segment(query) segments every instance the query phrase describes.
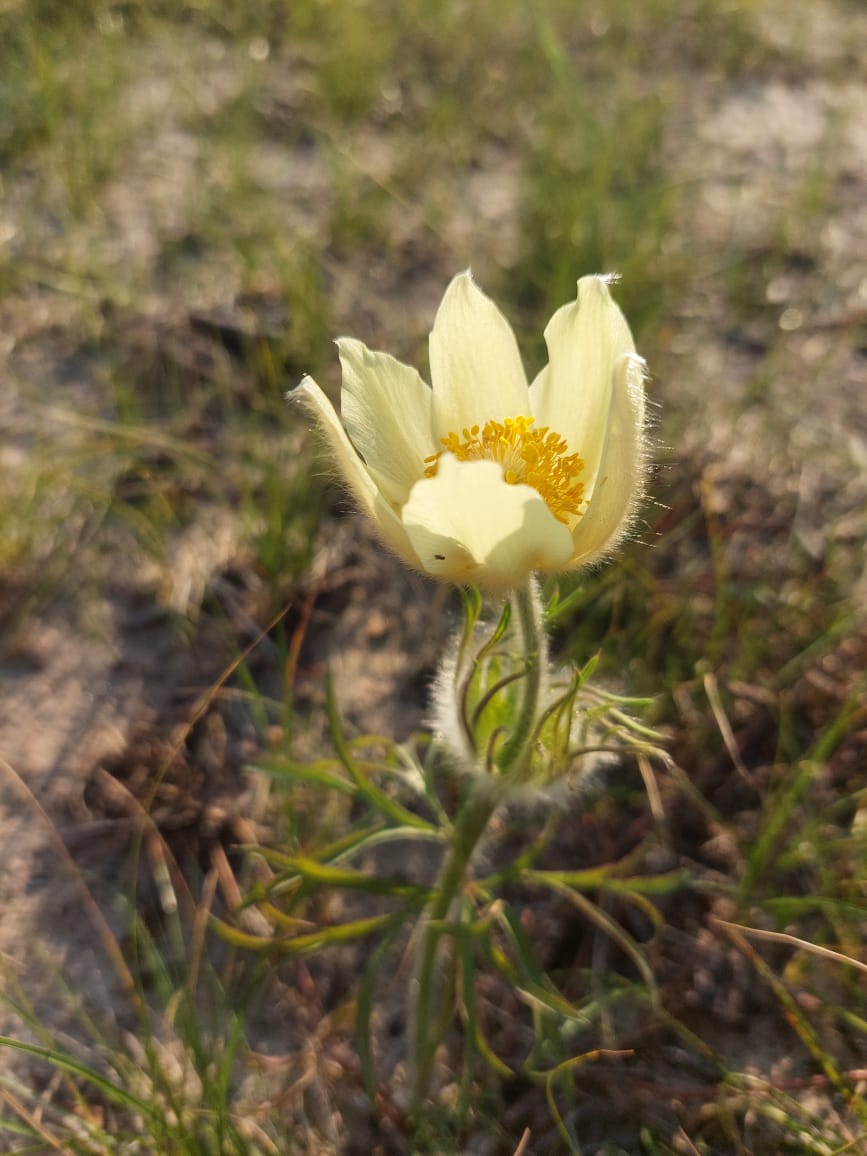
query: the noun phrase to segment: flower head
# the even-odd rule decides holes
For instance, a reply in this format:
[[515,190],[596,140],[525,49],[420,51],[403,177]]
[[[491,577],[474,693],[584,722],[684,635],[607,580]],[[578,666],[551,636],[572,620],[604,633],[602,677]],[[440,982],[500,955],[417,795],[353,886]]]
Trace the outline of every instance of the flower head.
[[625,533],[643,489],[645,470],[644,362],[636,354],[630,330],[603,277],[589,276],[579,280],[576,300],[558,309],[544,330],[550,363],[528,384],[513,331],[501,312],[465,272],[452,280],[438,309],[430,339],[431,387],[412,368],[351,338],[337,341],[342,368],[341,421],[320,387],[308,376],[292,394],[312,411],[334,454],[342,477],[385,541],[408,565],[436,578],[503,592],[523,584],[533,571],[560,572],[591,562],[612,551]]

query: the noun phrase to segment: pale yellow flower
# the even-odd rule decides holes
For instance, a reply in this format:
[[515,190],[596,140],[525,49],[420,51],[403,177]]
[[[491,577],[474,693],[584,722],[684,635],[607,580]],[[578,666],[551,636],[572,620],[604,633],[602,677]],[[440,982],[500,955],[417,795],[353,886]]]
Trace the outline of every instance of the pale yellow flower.
[[613,550],[627,529],[643,489],[645,470],[644,362],[636,354],[630,330],[603,277],[587,276],[578,281],[577,299],[556,311],[544,332],[550,361],[529,386],[513,331],[502,313],[465,272],[451,282],[438,309],[429,343],[432,388],[412,368],[351,338],[337,341],[343,373],[340,419],[320,387],[308,376],[292,394],[313,413],[332,450],[343,479],[388,546],[409,565],[438,579],[503,591],[522,585],[533,571],[562,572],[598,559]]

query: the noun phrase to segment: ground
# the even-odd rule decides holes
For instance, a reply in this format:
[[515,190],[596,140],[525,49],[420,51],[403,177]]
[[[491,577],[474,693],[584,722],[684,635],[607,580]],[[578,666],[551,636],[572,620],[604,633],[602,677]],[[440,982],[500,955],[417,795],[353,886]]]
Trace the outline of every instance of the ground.
[[[864,936],[867,601],[867,152],[866,14],[858,4],[692,3],[657,0],[637,14],[620,5],[439,5],[381,23],[370,4],[252,5],[248,20],[213,2],[192,6],[86,4],[76,16],[6,5],[0,225],[0,561],[0,801],[5,853],[0,893],[0,949],[10,1000],[0,1032],[20,1039],[77,1039],[82,1006],[130,1033],[130,975],[105,955],[129,945],[132,879],[144,925],[159,925],[174,859],[195,894],[210,879],[225,915],[245,882],[238,845],[303,837],[319,804],[250,769],[271,756],[324,757],[325,671],[331,670],[347,731],[407,738],[425,725],[429,679],[459,608],[455,596],[403,571],[359,524],[284,394],[309,370],[336,394],[332,337],[346,332],[426,368],[425,338],[448,278],[467,265],[513,320],[531,373],[542,360],[540,329],[585,271],[620,271],[617,293],[650,366],[655,470],[642,522],[619,560],[590,576],[557,641],[564,657],[584,661],[601,646],[606,684],[653,699],[647,720],[661,729],[675,766],[655,768],[663,817],[646,802],[635,766],[623,764],[602,797],[576,807],[548,848],[549,863],[578,870],[634,855],[638,873],[688,872],[692,885],[659,899],[664,924],[654,936],[628,905],[613,911],[647,946],[664,1013],[606,1025],[635,1061],[587,1064],[569,1102],[569,1128],[584,1152],[825,1152],[866,1150]],[[344,949],[275,971],[277,1015],[252,1007],[249,1035],[269,1089],[239,1081],[239,1104],[274,1102],[299,1151],[411,1152],[407,1121],[387,1078],[370,1108],[342,1015],[364,954]],[[449,1151],[508,1153],[566,1151],[541,1091],[523,1075],[479,1091],[484,1106],[440,1143]],[[26,1151],[11,1125],[34,1120],[57,1141],[78,1110],[42,1063],[8,1048],[0,1051],[0,1150]],[[574,909],[517,897],[548,965],[569,989],[592,969],[628,976],[629,966]],[[491,1039],[510,1057],[523,1048],[521,1003],[491,975],[481,997],[509,1014],[493,1022]],[[384,1005],[377,1044],[384,1069],[399,1067],[401,1009]],[[342,901],[324,894],[307,914],[335,919]],[[521,843],[507,824],[494,841],[492,859]],[[21,1021],[19,991],[34,1008],[34,1024]],[[252,1135],[247,1151],[282,1150]]]

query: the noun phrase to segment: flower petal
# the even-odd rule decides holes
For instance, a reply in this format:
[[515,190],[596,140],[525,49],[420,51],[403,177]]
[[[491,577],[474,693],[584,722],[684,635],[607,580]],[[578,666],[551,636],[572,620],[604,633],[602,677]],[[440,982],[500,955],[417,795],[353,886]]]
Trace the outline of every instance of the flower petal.
[[531,404],[537,427],[548,426],[566,439],[570,450],[581,455],[585,467],[582,477],[587,495],[591,493],[600,462],[610,410],[614,366],[622,356],[635,350],[631,332],[619,308],[610,295],[607,283],[599,276],[587,276],[578,280],[576,301],[560,308],[550,320],[544,334],[549,353],[549,363],[530,386]]
[[644,385],[645,371],[643,359],[634,354],[622,356],[614,369],[612,402],[597,475],[588,507],[573,532],[573,564],[584,564],[600,557],[614,548],[628,529],[638,501],[643,494],[646,471],[645,406]]
[[437,474],[414,485],[401,516],[409,539],[425,570],[435,577],[461,583],[472,582],[494,590],[507,590],[524,582],[533,570],[563,569],[569,563],[573,550],[571,533],[552,514],[539,494],[527,485],[505,483],[500,465],[487,460],[461,461],[446,453],[440,460]]
[[436,316],[429,343],[433,401],[433,420],[435,436],[441,438],[452,432],[460,435],[463,429],[530,413],[527,381],[513,330],[499,309],[474,283],[468,271],[454,278],[446,291]]
[[341,400],[342,420],[351,440],[383,494],[391,501],[399,505],[406,501],[410,489],[425,473],[424,459],[441,448],[433,436],[431,424],[431,390],[416,371],[387,354],[369,350],[363,343],[354,339],[344,338],[337,341],[343,373]]
[[380,491],[348,437],[330,401],[313,379],[307,375],[290,395],[291,399],[300,403],[313,417],[328,443],[338,467],[340,474],[364,513],[370,517],[383,540],[405,563],[416,569],[423,569],[413,549],[408,536],[397,514]]

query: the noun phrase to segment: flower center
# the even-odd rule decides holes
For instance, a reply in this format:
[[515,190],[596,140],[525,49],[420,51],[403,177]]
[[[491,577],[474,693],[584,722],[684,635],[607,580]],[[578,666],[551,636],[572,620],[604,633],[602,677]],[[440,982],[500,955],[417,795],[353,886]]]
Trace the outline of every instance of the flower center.
[[442,453],[451,453],[460,461],[491,460],[502,465],[505,481],[510,484],[527,484],[537,491],[556,518],[566,524],[582,511],[584,484],[575,480],[585,466],[579,454],[568,454],[566,441],[547,427],[532,429],[535,418],[519,416],[502,422],[490,421],[482,428],[477,425],[462,430],[462,436],[452,432],[440,440],[445,449],[425,459],[425,477],[435,477]]

